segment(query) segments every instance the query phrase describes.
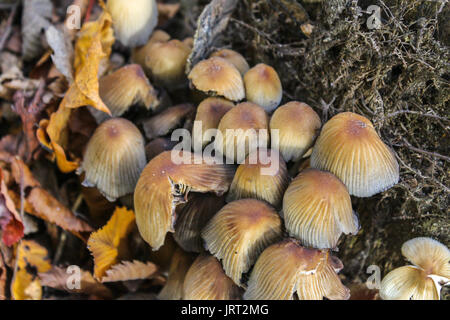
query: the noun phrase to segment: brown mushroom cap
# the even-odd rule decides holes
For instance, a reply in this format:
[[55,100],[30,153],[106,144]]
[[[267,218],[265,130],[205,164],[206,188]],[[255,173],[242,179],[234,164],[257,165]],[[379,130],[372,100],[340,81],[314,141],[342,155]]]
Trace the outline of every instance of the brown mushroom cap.
[[323,126],[319,137],[316,142],[311,157],[311,167],[332,172],[347,186],[350,194],[359,197],[368,197],[385,190],[396,184],[399,179],[399,167],[392,150],[385,145],[378,135],[370,121],[364,117],[350,112],[338,113]]
[[139,47],[133,48],[131,58],[133,62],[138,64],[142,66],[141,67],[145,68],[145,61],[151,46],[155,43],[160,42],[165,42],[169,41],[171,37],[170,36],[169,34],[162,30],[155,30],[152,34],[150,38],[145,45]]
[[227,99],[233,101],[239,101],[245,98],[245,93],[243,80],[241,75],[236,67],[225,59],[218,57],[212,57],[196,64],[189,74],[188,78],[196,89],[208,93],[212,92],[214,94],[225,97]]
[[227,191],[232,179],[233,169],[225,165],[217,164],[205,158],[201,164],[194,164],[194,155],[186,151],[177,152],[181,157],[189,159],[191,163],[177,163],[172,160],[172,151],[165,151],[151,160],[144,169],[137,183],[134,195],[134,201],[137,225],[143,239],[156,251],[162,245],[167,232],[174,232],[175,217],[175,206],[186,201],[189,191],[198,192],[213,192],[220,195]]
[[211,57],[220,57],[228,61],[234,65],[239,71],[243,76],[249,69],[249,66],[247,62],[243,56],[239,53],[233,50],[229,49],[221,49],[217,51],[216,51],[211,54]]
[[124,45],[130,47],[134,47],[145,44],[150,35],[157,24],[158,20],[158,12],[156,0],[136,0],[132,1],[116,0],[108,0],[106,6],[106,7],[111,15],[116,38]]
[[343,266],[339,259],[332,257],[328,251],[323,251],[315,249],[308,249],[300,246],[297,240],[291,239],[287,239],[265,249],[258,259],[253,269],[249,280],[248,287],[244,295],[244,300],[292,300],[295,292],[300,300],[321,300],[325,297],[334,300],[347,300],[350,295],[349,289],[343,286],[337,273]]
[[[139,65],[135,64],[131,64],[123,67],[110,74],[103,77],[99,80],[99,93],[101,98],[110,110],[113,117],[118,117],[125,113],[132,105],[138,104],[143,106],[147,109],[154,109],[159,103],[156,91],[150,83]],[[95,118],[98,124],[109,118],[109,115],[97,109],[90,107],[89,109],[91,113]]]
[[240,164],[233,179],[229,192],[227,196],[227,202],[247,198],[253,198],[266,201],[276,208],[280,207],[284,193],[289,183],[289,176],[285,162],[278,152],[270,149],[261,148],[250,153],[244,163]]
[[85,171],[85,180],[82,185],[89,186],[94,186],[110,201],[114,201],[120,197],[133,192],[140,174],[146,163],[144,144],[144,140],[142,135],[136,126],[131,122],[122,118],[113,118],[102,123],[95,131],[88,143],[79,172]]
[[145,147],[146,156],[148,161],[149,161],[159,154],[165,151],[171,150],[178,142],[176,141],[171,141],[171,139],[167,138],[161,138],[161,137],[153,140],[148,143]]
[[246,72],[244,76],[244,81],[246,97],[248,101],[253,102],[261,106],[268,112],[270,112],[277,108],[281,101],[283,92],[281,82],[276,71],[271,67],[265,64],[261,63],[255,66]]
[[156,42],[150,46],[145,62],[146,67],[150,72],[154,80],[158,83],[168,88],[173,88],[181,84],[187,79],[185,73],[186,62],[191,50],[192,49],[179,40],[174,39],[166,42]]
[[193,134],[193,140],[200,144],[204,147],[209,141],[205,135],[206,131],[210,129],[217,129],[220,121],[222,118],[234,105],[232,102],[222,98],[210,97],[204,100],[198,105],[196,114],[195,121],[201,125],[202,132],[203,136],[199,137],[194,129]]
[[311,107],[304,103],[295,101],[292,101],[277,108],[273,114],[270,121],[270,130],[279,130],[279,150],[286,162],[293,161],[295,162],[301,159],[303,155],[307,152],[314,142],[319,133],[321,125],[321,121],[318,115]]
[[280,239],[282,234],[281,225],[281,219],[275,210],[265,202],[254,199],[242,199],[230,203],[225,206],[211,219],[202,232],[202,236],[205,241],[205,246],[217,259],[221,260],[226,274],[237,284],[242,286],[241,280],[242,274],[247,272],[255,262],[257,258],[266,247],[271,244]]
[[[259,147],[267,147],[269,138],[268,123],[268,117],[264,109],[253,103],[245,102],[237,105],[225,114],[220,121],[218,128],[222,135],[222,139],[216,137],[215,144],[217,150],[222,150],[227,160],[242,163],[247,155],[252,151]],[[250,145],[249,143],[252,137],[250,133],[255,133],[258,138],[256,145]],[[258,136],[261,129],[266,131],[267,135],[263,135],[260,140]],[[239,154],[239,150],[243,149],[245,154]]]
[[284,195],[283,202],[283,212],[286,228],[290,236],[297,238],[306,246],[310,246],[318,249],[335,248],[342,233],[347,234],[356,234],[359,229],[358,220],[352,209],[350,196],[344,184],[336,177],[333,174],[315,169],[307,169],[303,171],[291,182]]
[[202,254],[196,258],[196,259],[186,274],[184,284],[184,300],[235,300],[240,299],[242,295],[240,289],[224,272],[219,261],[213,256],[206,254]]

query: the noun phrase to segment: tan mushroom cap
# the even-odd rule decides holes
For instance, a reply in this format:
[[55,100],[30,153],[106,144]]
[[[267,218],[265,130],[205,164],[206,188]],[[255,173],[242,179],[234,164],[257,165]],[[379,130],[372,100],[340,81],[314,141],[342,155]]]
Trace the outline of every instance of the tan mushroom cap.
[[158,12],[156,0],[136,0],[132,1],[126,0],[108,0],[106,6],[106,7],[111,15],[116,38],[124,45],[128,47],[134,47],[145,44],[153,30],[156,26],[158,21]]
[[[137,225],[143,239],[156,251],[162,245],[167,232],[174,232],[175,217],[175,208],[178,204],[186,202],[188,192],[213,192],[220,195],[227,191],[233,175],[233,168],[220,164],[215,164],[212,159],[204,158],[200,164],[194,163],[194,155],[187,151],[165,151],[151,160],[144,169],[137,183],[134,195],[134,201]],[[171,158],[179,155],[182,159]],[[182,163],[184,158],[189,163]]]
[[203,194],[193,193],[189,195],[188,202],[177,207],[177,220],[175,228],[174,238],[180,247],[189,252],[200,252],[204,250],[203,240],[201,237],[201,232],[210,219],[226,204],[223,196],[219,197],[210,193]]
[[79,172],[85,172],[85,178],[83,185],[97,188],[109,201],[114,201],[120,197],[133,192],[141,172],[145,166],[146,160],[144,145],[144,138],[136,126],[131,122],[122,118],[113,118],[102,123],[95,131],[88,143]]
[[249,69],[249,66],[247,62],[243,56],[239,53],[236,51],[229,49],[221,49],[217,51],[216,51],[211,54],[211,57],[220,57],[228,61],[234,65],[239,71],[243,76]]
[[289,183],[289,176],[285,162],[277,151],[270,149],[261,148],[251,152],[247,157],[244,163],[240,164],[233,179],[229,192],[227,196],[227,202],[247,198],[253,198],[266,201],[273,206],[277,208],[281,206],[283,195]]
[[251,267],[255,262],[257,258],[265,248],[281,238],[282,234],[281,223],[281,219],[273,207],[262,201],[254,199],[242,199],[230,203],[225,206],[211,219],[202,232],[202,236],[205,241],[205,246],[217,259],[221,260],[226,274],[237,284],[242,286],[241,280],[242,274],[248,272]]
[[311,167],[332,172],[347,186],[350,194],[359,197],[369,197],[390,188],[399,181],[399,167],[392,150],[386,146],[379,137],[372,124],[367,118],[351,112],[344,112],[336,115],[325,124],[315,144],[311,157]]
[[208,254],[201,254],[196,259],[188,271],[185,278],[184,285],[184,300],[236,300],[240,299],[242,295],[241,290],[224,272],[219,261],[214,257]]
[[402,246],[402,254],[414,265],[401,267],[393,270],[386,275],[381,284],[380,295],[382,299],[389,300],[439,300],[440,296],[441,286],[450,284],[450,250],[444,245],[433,239],[424,237],[419,237],[406,241]]
[[232,108],[234,107],[234,103],[223,98],[209,97],[204,100],[198,105],[195,119],[196,123],[200,125],[202,134],[201,138],[194,129],[192,133],[192,137],[195,142],[199,144],[203,147],[210,141],[205,134],[209,129],[217,129],[220,121],[225,114]]
[[163,300],[179,300],[183,299],[183,286],[186,274],[191,266],[194,260],[193,255],[185,252],[179,248],[177,248],[174,253],[172,257],[168,274],[167,281],[163,288],[158,295],[158,299]]
[[245,91],[247,100],[255,103],[264,108],[267,112],[271,112],[278,107],[281,101],[283,92],[280,79],[276,71],[271,67],[265,64],[261,63],[255,66],[245,73],[244,78]]
[[337,177],[330,173],[314,169],[306,169],[299,173],[299,175],[291,182],[284,195],[283,202],[283,212],[286,228],[290,236],[301,240],[303,245],[320,249],[335,248],[341,234],[356,234],[359,229],[358,219],[352,209],[351,199],[346,187]]
[[[99,93],[101,98],[110,110],[113,117],[118,117],[124,114],[132,106],[136,104],[144,106],[147,110],[156,108],[159,103],[156,91],[150,83],[142,69],[138,64],[131,64],[123,67],[110,74],[103,77],[99,80]],[[91,113],[99,124],[111,116],[99,110],[89,107]]]
[[244,295],[244,300],[293,300],[295,292],[300,300],[321,300],[325,297],[332,300],[347,300],[350,295],[349,289],[343,286],[337,273],[343,266],[339,259],[332,257],[328,251],[322,251],[315,249],[308,249],[299,245],[298,241],[290,238],[266,248],[258,259],[253,269],[249,280],[248,287]]
[[189,74],[188,78],[196,89],[207,93],[211,93],[222,96],[231,101],[239,101],[245,98],[245,91],[242,77],[238,69],[232,64],[223,58],[217,57],[212,57],[196,64]]
[[[301,102],[293,101],[285,104],[277,108],[270,119],[270,130],[278,130],[279,134],[279,150],[286,162],[292,161],[296,162],[302,158],[313,144],[320,131],[321,121],[316,112],[308,105]],[[272,140],[272,146],[274,143]]]
[[156,42],[152,45],[150,47],[146,56],[145,63],[146,67],[150,72],[154,80],[158,83],[168,88],[173,88],[181,84],[186,80],[185,70],[187,59],[191,51],[191,48],[179,40],[174,39],[166,42]]
[[[269,140],[268,117],[263,108],[253,103],[248,102],[244,102],[237,105],[225,114],[220,121],[218,128],[221,133],[222,137],[215,140],[215,147],[230,161],[234,161],[238,163],[242,163],[247,155],[259,147],[267,147]],[[262,134],[260,136],[260,130],[264,130]]]
[[155,43],[160,42],[165,42],[169,41],[171,37],[170,36],[169,34],[162,30],[155,30],[152,34],[150,38],[145,45],[139,47],[133,48],[131,58],[133,62],[138,64],[145,69],[145,61],[151,46]]

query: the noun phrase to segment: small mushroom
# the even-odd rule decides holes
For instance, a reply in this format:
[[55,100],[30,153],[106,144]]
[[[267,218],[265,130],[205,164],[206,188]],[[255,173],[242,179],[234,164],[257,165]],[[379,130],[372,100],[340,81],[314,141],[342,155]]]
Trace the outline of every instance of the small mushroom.
[[311,157],[311,167],[323,170],[329,171],[338,177],[347,187],[350,194],[359,197],[368,197],[388,189],[397,183],[399,179],[399,167],[393,151],[383,143],[369,120],[361,115],[349,112],[344,112],[336,115],[325,124],[315,144]]
[[204,253],[198,256],[186,274],[184,282],[184,300],[236,300],[241,299],[242,295],[241,290],[224,272],[219,261],[213,256]]
[[266,201],[274,207],[279,208],[283,199],[283,195],[289,183],[289,176],[287,170],[286,163],[276,150],[260,148],[249,154],[244,163],[240,164],[233,179],[227,198],[228,202],[240,199],[249,198],[253,198]]
[[[108,75],[103,77],[99,81],[99,93],[101,98],[110,110],[113,117],[120,117],[132,106],[137,104],[144,106],[147,110],[156,108],[159,103],[156,91],[150,83],[139,65],[135,64],[131,64],[123,67]],[[99,124],[110,117],[109,115],[90,106],[89,110]]]
[[145,60],[146,69],[150,72],[152,78],[156,83],[169,89],[175,89],[184,84],[187,80],[185,73],[185,70],[187,59],[191,51],[191,48],[179,40],[174,39],[166,42],[154,42],[149,48]]
[[350,290],[343,285],[337,273],[343,268],[342,262],[328,252],[315,249],[308,249],[303,247],[294,239],[286,239],[267,248],[263,252],[259,257],[253,269],[249,280],[248,287],[244,295],[244,300],[293,300],[295,292],[299,300],[322,300],[324,297],[333,300],[347,300],[350,296]]
[[[295,162],[300,160],[306,153],[313,144],[320,131],[321,121],[316,112],[308,105],[302,102],[292,101],[277,108],[273,114],[270,121],[270,130],[279,130],[279,150],[286,162],[292,161]],[[273,147],[274,142],[272,142]]]
[[153,30],[156,26],[158,21],[158,12],[156,0],[136,0],[132,1],[126,0],[108,0],[106,6],[107,9],[111,15],[116,38],[125,46],[130,47],[134,47],[145,44]]
[[81,166],[78,172],[85,172],[85,178],[83,185],[89,187],[95,187],[110,201],[114,201],[120,197],[133,192],[141,172],[145,166],[146,160],[144,145],[144,138],[136,126],[131,122],[122,118],[113,118],[102,123],[95,131],[88,143]]
[[265,64],[261,63],[255,66],[246,72],[244,76],[244,81],[246,97],[248,101],[253,102],[264,108],[267,112],[271,112],[277,108],[281,101],[283,92],[281,82],[277,73],[273,68]]
[[169,34],[162,30],[155,30],[152,34],[150,38],[145,45],[139,47],[133,48],[131,58],[133,62],[138,64],[142,67],[143,67],[146,72],[145,67],[146,56],[148,55],[150,48],[153,44],[162,42],[163,43],[167,42],[171,38]]
[[243,56],[239,53],[233,50],[229,49],[221,49],[217,51],[216,51],[211,54],[211,57],[220,57],[230,62],[231,63],[238,69],[242,76],[249,70],[249,66],[247,62]]
[[405,266],[395,269],[388,273],[381,282],[380,295],[383,300],[439,300],[442,286],[450,285],[450,250],[444,245],[433,239],[424,237],[418,237],[405,242],[402,247],[402,254],[414,265]]
[[189,191],[202,193],[213,192],[220,196],[227,191],[231,182],[233,171],[231,167],[215,163],[212,158],[204,157],[200,163],[195,163],[193,154],[187,151],[166,151],[153,158],[144,168],[135,188],[134,201],[137,226],[143,239],[156,251],[162,245],[167,232],[174,232],[174,227],[176,220],[175,209],[178,204],[186,202]]
[[195,142],[203,147],[210,141],[205,134],[209,129],[217,129],[220,121],[222,118],[234,105],[232,102],[222,98],[210,97],[204,100],[198,105],[195,120],[201,126],[201,130],[202,136],[199,136],[195,130],[193,130],[192,137]]
[[226,157],[228,162],[237,163],[242,163],[250,152],[254,151],[259,147],[267,147],[269,142],[268,117],[263,108],[256,104],[248,102],[243,102],[231,109],[224,115],[220,121],[218,128],[221,133],[221,137],[216,137],[215,142],[215,149]]
[[283,199],[283,213],[286,229],[291,237],[295,237],[301,241],[303,245],[321,249],[336,248],[337,243],[341,234],[356,234],[359,229],[358,219],[352,210],[351,199],[346,187],[340,180],[331,173],[322,171],[315,169],[305,169],[289,184]]
[[228,276],[239,286],[243,286],[241,279],[243,274],[247,272],[255,262],[257,258],[265,248],[280,239],[282,234],[281,223],[281,218],[273,208],[265,202],[254,199],[242,199],[230,203],[225,206],[211,219],[202,232],[202,236],[205,241],[205,247],[209,251],[218,259],[222,261],[223,268]]
[[161,138],[161,137],[153,140],[148,143],[145,147],[146,156],[148,161],[149,161],[159,154],[165,151],[171,150],[178,142],[176,141],[172,141],[168,138]]
[[222,58],[218,57],[213,57],[201,61],[195,65],[189,74],[188,78],[196,89],[204,92],[210,94],[222,96],[231,101],[239,101],[245,98],[245,91],[242,77],[238,69],[233,64]]

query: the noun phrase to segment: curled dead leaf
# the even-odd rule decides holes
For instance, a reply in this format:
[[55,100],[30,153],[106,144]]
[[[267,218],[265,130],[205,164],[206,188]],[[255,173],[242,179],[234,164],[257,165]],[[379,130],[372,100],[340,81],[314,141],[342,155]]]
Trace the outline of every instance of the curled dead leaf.
[[154,263],[150,262],[145,263],[137,260],[133,261],[124,261],[111,267],[109,270],[106,270],[106,276],[102,277],[102,282],[110,282],[125,281],[143,279],[147,279],[157,274],[158,268]]

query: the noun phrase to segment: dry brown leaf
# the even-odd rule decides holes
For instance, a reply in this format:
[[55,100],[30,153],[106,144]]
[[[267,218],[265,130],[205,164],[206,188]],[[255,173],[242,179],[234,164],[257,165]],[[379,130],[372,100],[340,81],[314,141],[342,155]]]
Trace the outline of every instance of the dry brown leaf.
[[43,273],[39,273],[39,277],[41,281],[42,286],[47,286],[55,289],[60,290],[66,291],[70,293],[78,293],[97,296],[98,297],[106,299],[110,299],[112,296],[111,291],[105,286],[96,280],[89,271],[80,270],[80,280],[78,289],[75,284],[74,287],[75,288],[69,288],[68,284],[74,284],[69,277],[76,274],[69,272],[65,268],[53,266],[51,270],[47,272]]
[[4,262],[3,256],[4,255],[0,254],[0,300],[6,300],[6,289],[7,271],[6,266]]
[[132,261],[123,261],[119,264],[114,265],[110,269],[106,271],[106,276],[103,277],[101,281],[104,282],[110,282],[125,281],[143,279],[147,279],[155,275],[158,270],[157,266],[154,263],[150,262],[145,263],[137,260]]
[[[3,171],[0,167],[0,227],[2,231],[2,240],[7,246],[11,246],[20,240],[24,235],[24,227],[21,218],[14,205],[14,203],[9,196],[6,184],[3,178]],[[2,275],[0,269],[0,276]],[[1,297],[1,290],[0,295]]]
[[17,300],[40,300],[42,297],[42,290],[40,282],[36,272],[45,272],[51,269],[51,265],[47,249],[36,242],[31,240],[22,240],[17,247],[16,262],[14,273],[11,285],[11,291],[12,299]]
[[128,210],[124,207],[121,208],[117,207],[108,223],[102,228],[96,232],[92,233],[88,241],[88,248],[91,252],[94,258],[94,275],[97,279],[101,279],[105,275],[106,271],[119,262],[119,258],[126,253],[126,238],[134,226],[135,224],[135,216],[133,210]]

